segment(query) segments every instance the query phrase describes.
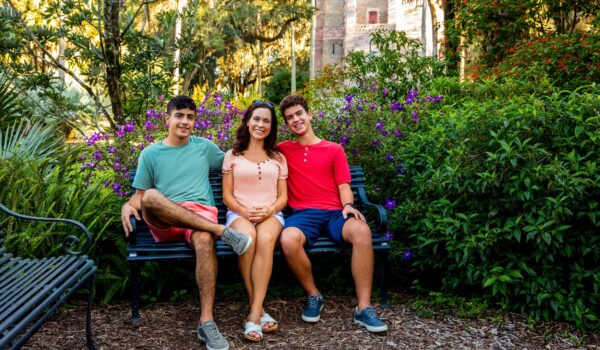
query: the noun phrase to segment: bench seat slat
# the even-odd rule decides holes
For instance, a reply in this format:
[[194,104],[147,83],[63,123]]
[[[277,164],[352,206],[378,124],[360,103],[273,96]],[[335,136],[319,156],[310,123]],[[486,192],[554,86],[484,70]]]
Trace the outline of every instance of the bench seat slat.
[[83,273],[81,266],[85,265],[86,261],[74,256],[64,256],[56,259],[43,261],[34,261],[30,264],[35,268],[32,272],[27,274],[33,278],[20,278],[18,285],[14,287],[6,294],[2,295],[2,312],[0,315],[0,319],[4,320],[0,325],[0,330],[4,329],[7,325],[14,322],[16,315],[28,313],[50,294],[54,293],[58,289],[62,289],[70,287],[73,283],[68,283],[68,281]]

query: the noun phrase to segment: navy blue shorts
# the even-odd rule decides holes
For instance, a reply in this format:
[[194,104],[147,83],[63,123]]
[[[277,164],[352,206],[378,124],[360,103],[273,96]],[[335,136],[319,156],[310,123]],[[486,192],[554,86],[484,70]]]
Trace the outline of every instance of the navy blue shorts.
[[354,216],[350,214],[347,219],[343,218],[341,210],[302,209],[298,210],[293,210],[292,214],[285,221],[285,228],[295,227],[303,232],[307,240],[307,244],[309,247],[313,245],[317,239],[324,233],[329,237],[338,243],[342,243],[342,230],[346,220]]

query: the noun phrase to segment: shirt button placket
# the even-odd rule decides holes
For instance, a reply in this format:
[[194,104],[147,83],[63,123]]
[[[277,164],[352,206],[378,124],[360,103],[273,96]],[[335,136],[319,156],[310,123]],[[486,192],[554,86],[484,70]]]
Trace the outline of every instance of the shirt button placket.
[[305,165],[307,163],[308,151],[308,147],[305,147],[304,156],[304,161]]

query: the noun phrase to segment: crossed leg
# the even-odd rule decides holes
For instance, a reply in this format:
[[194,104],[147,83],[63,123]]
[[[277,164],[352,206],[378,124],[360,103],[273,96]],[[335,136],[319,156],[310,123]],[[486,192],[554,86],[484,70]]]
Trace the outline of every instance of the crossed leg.
[[158,227],[184,227],[193,229],[195,231],[207,232],[219,236],[223,233],[225,226],[210,221],[171,201],[165,196],[155,189],[149,189],[144,192],[141,201],[143,215]]

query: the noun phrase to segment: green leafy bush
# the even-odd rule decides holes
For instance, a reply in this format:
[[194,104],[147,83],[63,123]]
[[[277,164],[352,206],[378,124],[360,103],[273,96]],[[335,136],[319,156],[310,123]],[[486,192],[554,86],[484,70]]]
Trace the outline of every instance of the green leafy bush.
[[479,84],[463,84],[460,96],[444,95],[444,105],[420,120],[418,129],[405,135],[392,156],[402,160],[406,173],[404,177],[379,176],[374,180],[380,188],[394,189],[392,195],[398,204],[391,214],[391,224],[404,234],[401,239],[411,246],[416,257],[413,266],[425,276],[415,281],[417,286],[480,296],[488,301],[543,319],[566,319],[581,327],[588,327],[598,323],[600,296],[600,209],[598,205],[600,196],[600,152],[599,87],[592,85],[573,92],[558,92],[542,96],[527,94],[501,94],[505,90],[500,82],[497,89],[499,94],[478,99]]

